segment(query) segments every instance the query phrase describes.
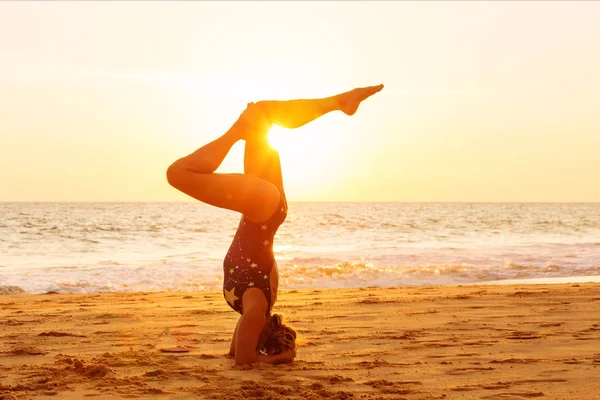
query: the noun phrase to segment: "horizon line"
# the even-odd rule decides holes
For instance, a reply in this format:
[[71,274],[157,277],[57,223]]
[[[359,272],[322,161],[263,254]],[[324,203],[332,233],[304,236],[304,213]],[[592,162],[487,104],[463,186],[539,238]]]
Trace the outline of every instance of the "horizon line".
[[[432,200],[416,201],[390,200],[322,200],[287,200],[291,203],[388,203],[417,204],[600,204],[600,200],[596,201],[471,201],[467,200],[455,201],[436,201]],[[164,204],[205,204],[199,201],[163,200],[136,200],[116,201],[96,200],[74,201],[42,201],[36,200],[14,201],[6,201],[0,200],[0,204],[22,203],[37,204],[69,203],[76,204],[96,204],[100,203],[109,204],[141,204],[145,203]]]

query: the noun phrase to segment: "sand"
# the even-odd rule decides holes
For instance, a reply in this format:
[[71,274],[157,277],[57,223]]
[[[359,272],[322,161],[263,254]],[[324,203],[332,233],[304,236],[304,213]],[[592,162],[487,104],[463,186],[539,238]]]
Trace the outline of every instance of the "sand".
[[176,399],[514,399],[536,398],[557,399],[599,399],[600,393],[600,283],[552,285],[452,286],[281,291],[276,309],[298,330],[302,342],[293,364],[274,366],[235,367],[233,359],[226,355],[237,318],[217,292],[167,293],[0,295],[0,399],[84,398],[101,399],[135,398]]

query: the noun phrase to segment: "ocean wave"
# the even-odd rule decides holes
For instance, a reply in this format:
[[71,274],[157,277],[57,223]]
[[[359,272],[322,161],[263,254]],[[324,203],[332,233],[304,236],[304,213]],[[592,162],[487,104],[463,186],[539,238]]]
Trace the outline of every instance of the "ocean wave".
[[515,263],[506,260],[503,264],[491,264],[486,266],[463,263],[459,264],[390,265],[386,266],[377,266],[361,262],[343,262],[332,265],[309,266],[305,265],[293,265],[280,269],[280,275],[283,282],[291,287],[336,287],[393,286],[437,284],[457,284],[509,279],[548,278],[579,276],[593,276],[600,275],[600,266],[573,269],[565,267],[555,263],[547,263],[540,265]]
[[25,291],[23,288],[16,286],[1,286],[0,284],[0,295],[4,295],[17,294],[25,293]]
[[[290,216],[277,233],[275,251],[281,275],[282,288],[319,287],[345,287],[475,283],[500,279],[521,279],[600,275],[600,209],[599,205],[573,204],[510,204],[296,203],[290,205]],[[193,290],[218,289],[222,282],[222,258],[227,251],[239,220],[238,214],[196,204],[143,204],[63,203],[41,204],[10,203],[0,205],[0,214],[4,215],[0,227],[0,285],[19,287],[30,293],[49,291],[100,291]]]
[[[507,262],[485,266],[463,263],[455,264],[389,265],[379,266],[363,262],[343,262],[325,263],[317,265],[303,265],[283,263],[279,267],[281,289],[326,288],[346,288],[394,286],[473,284],[483,282],[522,279],[548,279],[589,276],[600,276],[600,266],[573,269],[554,263],[536,264]],[[29,293],[60,292],[122,292],[187,291],[220,290],[222,283],[222,269],[220,265],[204,268],[182,262],[178,263],[162,260],[153,264],[136,266],[120,264],[114,261],[106,261],[95,267],[65,267],[47,268],[41,273],[30,273],[25,276],[11,275],[0,278],[6,284],[0,288],[19,288]],[[19,293],[18,289],[4,289],[0,294]]]

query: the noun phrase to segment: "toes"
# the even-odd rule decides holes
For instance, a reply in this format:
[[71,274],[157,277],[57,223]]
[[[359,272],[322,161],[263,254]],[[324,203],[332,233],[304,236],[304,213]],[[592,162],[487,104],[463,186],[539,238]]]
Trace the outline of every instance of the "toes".
[[374,94],[382,90],[384,86],[385,85],[381,84],[379,85],[370,87],[372,94]]

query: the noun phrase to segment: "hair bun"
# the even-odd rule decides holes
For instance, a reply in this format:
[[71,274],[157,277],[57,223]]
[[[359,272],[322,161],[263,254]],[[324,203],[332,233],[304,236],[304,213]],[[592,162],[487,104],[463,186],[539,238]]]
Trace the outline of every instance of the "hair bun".
[[268,320],[268,329],[262,333],[257,346],[257,350],[268,355],[272,355],[279,354],[289,349],[296,349],[296,333],[294,329],[287,325],[283,324],[283,318],[281,314],[272,314]]
[[271,320],[270,323],[272,327],[277,328],[282,326],[282,315],[278,314],[274,314],[271,316]]

